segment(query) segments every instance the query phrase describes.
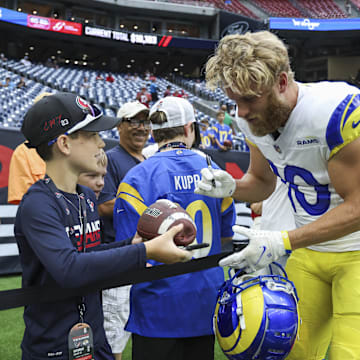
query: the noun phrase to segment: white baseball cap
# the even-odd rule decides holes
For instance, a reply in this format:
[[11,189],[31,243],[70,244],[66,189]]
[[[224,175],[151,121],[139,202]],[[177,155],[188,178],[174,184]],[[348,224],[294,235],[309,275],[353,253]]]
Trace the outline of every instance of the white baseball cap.
[[121,106],[117,113],[117,117],[122,119],[125,118],[132,118],[138,114],[139,113],[145,111],[149,112],[149,109],[143,104],[138,101],[133,101],[135,102],[128,102]]
[[163,112],[166,114],[167,121],[161,124],[156,124],[152,123],[152,129],[155,130],[167,128],[171,128],[185,125],[186,123],[196,122],[194,111],[192,104],[187,100],[183,98],[171,96],[168,96],[159,100],[151,107],[149,116],[158,111]]

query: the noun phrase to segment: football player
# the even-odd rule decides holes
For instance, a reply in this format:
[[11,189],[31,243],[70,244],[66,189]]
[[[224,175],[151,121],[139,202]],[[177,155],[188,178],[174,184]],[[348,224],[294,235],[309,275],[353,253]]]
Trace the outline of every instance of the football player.
[[297,228],[290,231],[258,231],[235,227],[235,231],[248,237],[250,241],[245,249],[222,260],[219,265],[242,267],[249,273],[258,270],[285,254],[291,252],[286,269],[298,292],[300,314],[302,321],[299,338],[287,359],[308,360],[323,359],[331,341],[329,355],[332,360],[360,359],[360,297],[360,138],[360,90],[343,82],[324,82],[305,84],[295,81],[286,46],[277,36],[267,31],[240,35],[228,35],[221,40],[214,56],[209,59],[206,68],[206,79],[210,87],[221,85],[227,94],[237,105],[237,120],[250,145],[250,165],[244,177],[235,181],[227,172],[204,168],[196,193],[217,197],[232,195],[235,199],[250,202],[260,201],[268,197],[274,189],[277,175],[288,187],[288,192]]

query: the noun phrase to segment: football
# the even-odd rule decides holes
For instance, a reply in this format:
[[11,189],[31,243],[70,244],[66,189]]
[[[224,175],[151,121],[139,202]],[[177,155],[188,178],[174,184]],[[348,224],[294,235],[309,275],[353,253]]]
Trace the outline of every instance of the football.
[[141,216],[137,225],[137,233],[144,239],[149,240],[164,233],[174,226],[182,223],[184,225],[183,230],[174,237],[174,243],[178,246],[186,246],[192,243],[196,237],[196,226],[190,215],[180,206],[169,200],[165,199],[160,199],[146,209]]
[[232,141],[230,140],[224,140],[223,145],[227,147],[232,147]]

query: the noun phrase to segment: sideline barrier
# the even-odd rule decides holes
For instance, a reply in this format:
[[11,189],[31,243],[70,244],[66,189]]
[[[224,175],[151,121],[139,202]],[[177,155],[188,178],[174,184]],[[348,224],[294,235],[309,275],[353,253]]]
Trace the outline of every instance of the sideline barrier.
[[112,277],[107,280],[99,282],[86,286],[78,288],[48,287],[32,287],[12,290],[0,291],[0,310],[4,310],[19,307],[30,304],[59,301],[72,297],[81,296],[101,290],[132,284],[155,280],[187,273],[206,269],[217,266],[220,259],[232,253],[230,252],[222,252],[222,253],[192,260],[185,263],[177,263],[170,265],[161,265],[130,272],[124,272],[123,276],[119,277]]

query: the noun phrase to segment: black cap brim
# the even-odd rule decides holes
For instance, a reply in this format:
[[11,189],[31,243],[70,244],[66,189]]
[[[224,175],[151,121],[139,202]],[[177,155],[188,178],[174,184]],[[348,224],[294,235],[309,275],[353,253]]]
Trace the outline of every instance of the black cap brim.
[[115,128],[118,124],[120,120],[119,118],[103,115],[102,116],[95,120],[90,123],[84,127],[78,130],[88,131],[92,131],[97,132],[108,130]]

